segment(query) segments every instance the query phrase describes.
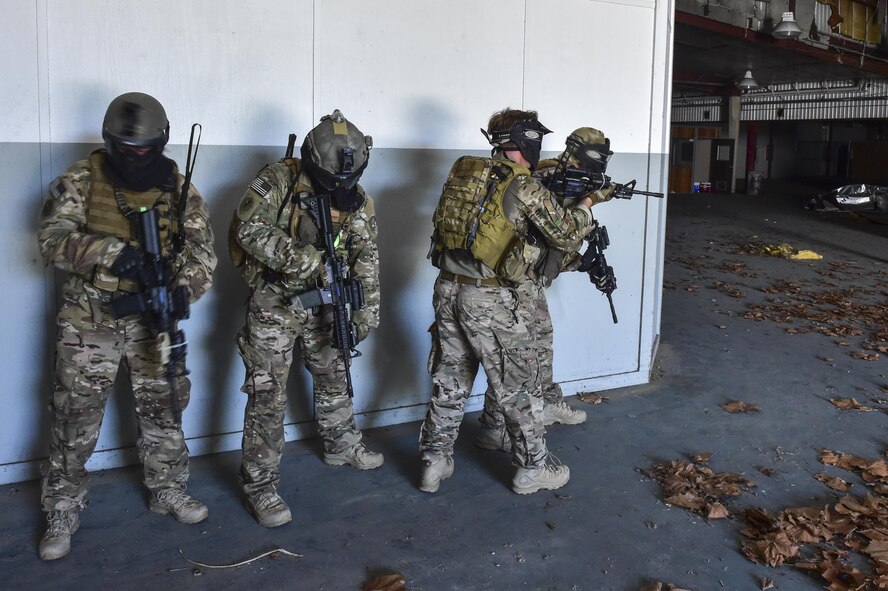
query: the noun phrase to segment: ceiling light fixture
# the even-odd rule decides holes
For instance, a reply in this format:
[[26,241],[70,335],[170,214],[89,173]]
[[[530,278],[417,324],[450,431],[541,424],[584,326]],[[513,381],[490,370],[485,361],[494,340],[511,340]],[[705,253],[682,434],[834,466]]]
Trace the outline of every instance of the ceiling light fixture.
[[752,76],[751,70],[747,70],[742,80],[737,83],[738,88],[743,92],[747,92],[754,89],[759,88],[759,84],[757,82]]
[[784,12],[781,21],[774,29],[772,34],[775,38],[782,39],[799,39],[802,33],[801,29],[795,20],[794,13],[790,11],[791,12]]

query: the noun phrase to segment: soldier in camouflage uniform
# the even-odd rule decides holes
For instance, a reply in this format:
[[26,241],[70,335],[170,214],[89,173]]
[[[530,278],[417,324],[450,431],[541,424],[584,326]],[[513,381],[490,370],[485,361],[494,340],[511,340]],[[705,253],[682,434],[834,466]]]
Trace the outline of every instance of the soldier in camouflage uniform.
[[[171,513],[180,522],[195,523],[206,518],[208,508],[185,493],[189,460],[179,414],[174,412],[170,384],[166,378],[157,336],[139,314],[114,319],[108,302],[142,290],[137,278],[145,257],[126,211],[157,209],[162,249],[170,266],[169,292],[183,307],[199,298],[209,288],[216,261],[205,202],[193,186],[184,207],[184,248],[173,258],[172,242],[178,231],[179,200],[184,180],[173,161],[162,155],[170,133],[166,115],[158,100],[141,93],[126,93],[109,105],[103,125],[104,147],[74,165],[52,182],[43,208],[39,231],[40,249],[47,262],[70,274],[63,288],[63,304],[59,313],[49,460],[42,483],[42,506],[49,524],[38,551],[43,560],[59,559],[70,551],[70,538],[79,526],[79,512],[85,507],[88,476],[85,466],[96,445],[107,396],[123,359],[131,381],[139,430],[137,446],[144,469],[143,479],[150,493],[149,508],[156,513]],[[183,360],[178,362],[174,378],[179,410],[187,406],[190,387]]]
[[[545,291],[563,270],[576,270],[579,262],[579,243],[575,249],[561,250],[543,245],[541,255],[531,275],[537,287],[537,296],[530,312],[535,319],[537,338],[537,355],[540,365],[540,379],[544,398],[543,420],[545,425],[556,423],[571,425],[582,424],[586,419],[586,411],[569,407],[565,400],[561,386],[553,380],[553,326]],[[555,158],[540,161],[533,175],[545,185],[562,160],[570,167],[591,169],[604,173],[610,154],[609,141],[600,130],[583,126],[569,135],[566,143],[568,148]],[[476,444],[483,449],[509,451],[510,446],[501,409],[497,407],[492,391],[489,387],[485,394],[484,409],[480,418],[482,428],[476,439]],[[612,183],[589,194],[593,205],[609,201],[612,197],[614,187]],[[574,200],[559,197],[559,203],[570,206]]]
[[569,479],[569,469],[553,460],[545,445],[534,310],[540,292],[533,280],[533,267],[541,253],[540,244],[571,251],[594,226],[587,197],[565,210],[529,172],[538,164],[543,134],[550,132],[538,122],[536,112],[507,109],[492,115],[485,134],[493,147],[493,158],[462,157],[454,164],[436,209],[433,262],[441,271],[434,292],[435,323],[431,326],[432,344],[428,367],[435,386],[422,430],[420,447],[424,462],[420,490],[436,492],[442,480],[453,474],[453,447],[478,368],[483,364],[496,404],[502,411],[516,470],[511,489],[522,495],[562,487]]
[[337,253],[347,259],[351,277],[362,282],[365,305],[351,314],[358,342],[379,324],[379,296],[377,226],[373,201],[357,182],[367,164],[372,141],[336,110],[310,132],[301,147],[301,159],[288,158],[264,168],[249,186],[235,214],[232,237],[245,256],[232,255],[252,289],[245,325],[236,339],[246,367],[246,378],[242,389],[247,395],[240,477],[246,496],[246,507],[262,526],[275,527],[291,521],[291,512],[277,491],[284,440],[285,387],[297,343],[304,362],[312,375],[316,413],[320,434],[324,442],[324,461],[330,465],[348,465],[365,471],[383,465],[383,455],[366,449],[356,424],[347,385],[344,361],[339,350],[333,347],[333,313],[330,306],[305,310],[299,295],[311,292],[325,281],[321,240],[317,225],[305,208],[307,199],[317,192],[330,193]]

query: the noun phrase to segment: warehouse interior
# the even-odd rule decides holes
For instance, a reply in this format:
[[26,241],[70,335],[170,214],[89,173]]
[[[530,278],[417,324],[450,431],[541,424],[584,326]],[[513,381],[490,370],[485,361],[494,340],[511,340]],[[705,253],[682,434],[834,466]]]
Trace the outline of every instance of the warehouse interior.
[[860,182],[888,183],[886,121],[888,114],[888,58],[884,10],[878,2],[782,2],[701,2],[691,1],[676,3],[670,191],[692,192],[696,183],[717,192],[748,192],[749,177],[754,179],[753,193],[761,189],[762,183],[791,179],[822,187]]

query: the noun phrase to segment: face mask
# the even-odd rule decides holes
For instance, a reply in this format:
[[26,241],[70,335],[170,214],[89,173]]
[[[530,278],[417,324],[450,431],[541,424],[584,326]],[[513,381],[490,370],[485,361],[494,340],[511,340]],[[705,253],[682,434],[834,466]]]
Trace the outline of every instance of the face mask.
[[349,188],[341,186],[330,192],[332,204],[341,211],[345,211],[352,212],[357,210],[363,203],[363,198],[357,190],[356,185]]
[[507,131],[498,131],[488,134],[484,129],[480,130],[494,147],[494,150],[505,150],[508,144],[515,146],[529,163],[531,169],[535,169],[539,161],[543,136],[552,132],[538,121],[521,121]]
[[605,139],[605,144],[583,144],[578,146],[573,155],[573,156],[579,163],[581,168],[597,173],[605,173],[609,159],[613,153],[609,147],[610,144],[609,139]]
[[113,183],[134,191],[146,191],[155,187],[165,188],[170,184],[173,168],[173,161],[163,156],[161,149],[153,147],[147,152],[141,155],[129,150],[121,150],[115,145],[106,143],[105,171]]

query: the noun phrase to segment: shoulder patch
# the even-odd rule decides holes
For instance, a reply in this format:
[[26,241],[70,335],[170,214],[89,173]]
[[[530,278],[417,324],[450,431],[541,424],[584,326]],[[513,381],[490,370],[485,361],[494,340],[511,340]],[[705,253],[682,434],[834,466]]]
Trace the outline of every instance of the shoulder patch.
[[263,197],[266,196],[272,187],[271,183],[260,177],[256,177],[251,183],[249,188]]
[[261,199],[251,192],[249,190],[243,197],[237,209],[237,217],[242,221],[247,221],[254,213],[261,203]]

